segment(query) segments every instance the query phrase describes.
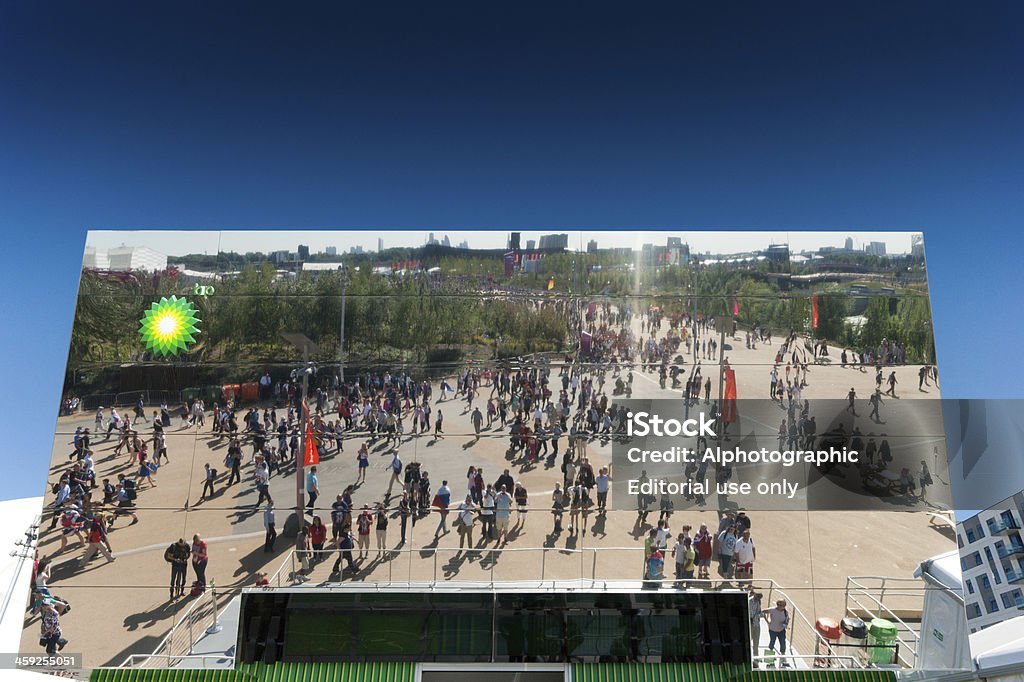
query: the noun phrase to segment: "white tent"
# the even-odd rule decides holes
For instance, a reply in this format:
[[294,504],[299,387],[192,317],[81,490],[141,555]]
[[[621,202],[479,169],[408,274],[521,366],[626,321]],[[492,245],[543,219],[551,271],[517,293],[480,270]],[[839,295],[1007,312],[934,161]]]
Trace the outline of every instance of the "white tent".
[[[33,564],[31,552],[17,543],[26,541],[25,533],[34,522],[43,507],[43,498],[38,497],[14,500],[0,501],[0,517],[5,519],[0,539],[4,544],[0,551],[0,632],[0,652],[19,652],[20,648]],[[0,672],[0,680],[18,682],[41,682],[57,679],[53,676],[21,670],[5,669]],[[26,653],[38,655],[45,653],[40,649]]]
[[1024,615],[988,627],[970,635],[970,645],[977,671],[983,679],[1004,682],[1024,682]]
[[929,670],[948,670],[967,669],[972,664],[967,639],[968,627],[963,597],[963,586],[959,555],[957,549],[922,562],[913,576],[922,579],[927,587],[924,598],[918,650],[918,662],[921,668]]

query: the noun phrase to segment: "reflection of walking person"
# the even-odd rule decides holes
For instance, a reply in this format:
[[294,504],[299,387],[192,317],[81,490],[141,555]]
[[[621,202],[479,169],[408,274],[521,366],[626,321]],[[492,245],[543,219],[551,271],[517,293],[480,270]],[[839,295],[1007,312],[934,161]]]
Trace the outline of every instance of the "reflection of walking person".
[[920,488],[920,497],[922,501],[926,501],[926,488],[934,483],[926,461],[920,460],[921,468],[918,475]]
[[80,566],[84,566],[94,557],[97,552],[102,554],[106,558],[108,562],[114,561],[116,557],[113,557],[112,552],[103,523],[102,519],[98,517],[93,520],[90,526],[88,534],[88,545],[85,553],[80,562]]
[[217,474],[216,470],[212,469],[208,462],[205,466],[205,479],[200,500],[204,498],[208,495],[212,497],[215,493],[214,486],[214,482]]
[[870,398],[871,410],[869,417],[871,419],[875,419],[880,420],[879,407],[882,402],[880,389],[876,389]]
[[896,398],[896,386],[898,382],[896,378],[896,372],[892,371],[887,381],[889,386],[889,388],[886,394]]
[[277,536],[276,529],[274,508],[272,503],[267,503],[264,513],[264,522],[266,533],[264,551],[266,553],[270,553],[274,551],[274,546]]
[[357,454],[357,462],[358,466],[357,483],[365,482],[366,471],[369,465],[369,452],[367,443],[364,442],[361,446]]
[[306,489],[308,496],[307,509],[313,510],[319,493],[318,487],[317,466],[311,467],[306,479]]

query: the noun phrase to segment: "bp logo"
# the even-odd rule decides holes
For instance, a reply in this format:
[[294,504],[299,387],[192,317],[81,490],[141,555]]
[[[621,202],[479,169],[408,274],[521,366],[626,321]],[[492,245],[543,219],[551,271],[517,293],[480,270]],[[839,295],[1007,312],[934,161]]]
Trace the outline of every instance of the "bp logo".
[[184,298],[172,296],[170,298],[162,297],[159,302],[154,302],[141,319],[139,332],[141,340],[146,344],[146,350],[152,350],[156,356],[178,355],[179,351],[188,350],[188,345],[195,342],[194,336],[200,332],[196,325],[200,320],[195,316],[198,311]]

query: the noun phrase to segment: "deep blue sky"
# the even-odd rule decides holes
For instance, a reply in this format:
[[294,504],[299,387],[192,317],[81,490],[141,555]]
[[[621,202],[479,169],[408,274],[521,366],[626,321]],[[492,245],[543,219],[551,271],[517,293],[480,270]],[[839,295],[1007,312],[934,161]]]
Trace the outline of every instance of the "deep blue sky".
[[1022,158],[1024,6],[1019,3],[857,2],[840,8],[834,3],[698,3],[688,6],[576,3],[419,5],[334,3],[328,8],[197,3],[24,2],[0,5],[0,226],[4,242],[1,352],[6,360],[2,412],[8,423],[0,498],[39,494],[63,372],[82,248],[88,227],[545,229],[689,227],[924,229],[944,394],[951,397],[1021,396],[1021,273]]

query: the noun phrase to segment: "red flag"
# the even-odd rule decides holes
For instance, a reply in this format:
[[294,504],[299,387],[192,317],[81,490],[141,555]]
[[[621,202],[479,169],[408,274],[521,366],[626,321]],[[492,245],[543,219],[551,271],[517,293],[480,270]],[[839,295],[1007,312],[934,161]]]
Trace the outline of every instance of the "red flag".
[[307,419],[306,426],[306,437],[304,455],[304,466],[308,467],[319,464],[320,458],[319,453],[311,428],[310,422]]
[[725,382],[723,399],[722,418],[723,423],[732,423],[737,421],[737,390],[734,368],[724,369],[724,376]]
[[817,329],[819,321],[818,298],[817,296],[812,296],[812,328]]
[[739,312],[738,300],[736,296],[735,295],[733,298],[733,316],[738,318]]

